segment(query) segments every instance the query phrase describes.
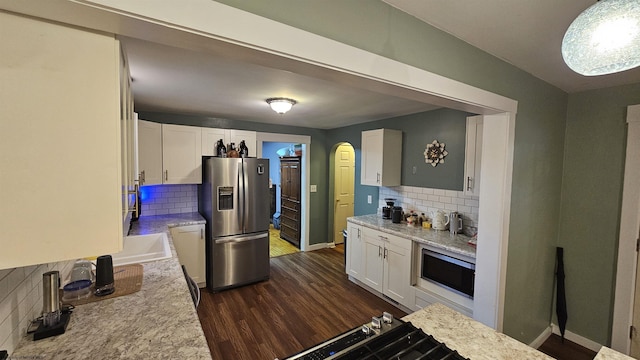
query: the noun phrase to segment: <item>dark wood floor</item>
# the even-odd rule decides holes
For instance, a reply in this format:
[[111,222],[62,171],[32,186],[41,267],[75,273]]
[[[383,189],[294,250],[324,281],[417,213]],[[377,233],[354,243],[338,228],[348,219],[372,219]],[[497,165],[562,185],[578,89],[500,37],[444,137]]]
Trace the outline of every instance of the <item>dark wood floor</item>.
[[286,255],[271,259],[271,280],[214,294],[204,291],[198,312],[213,359],[260,359],[271,360],[291,355],[371,320],[371,316],[387,311],[399,318],[407,314],[349,281],[344,273],[344,254],[334,249],[325,249],[316,251]]
[[[344,251],[341,245],[333,249],[327,249],[286,255],[271,259],[271,278],[267,281],[214,294],[203,289],[201,302],[198,311],[199,316],[213,359],[234,359],[269,360],[286,357],[369,321],[373,315],[388,311],[398,318],[407,314],[349,281],[344,273]],[[573,360],[592,359],[596,354],[571,342],[560,343],[559,337],[553,335],[538,349],[559,360]]]
[[595,357],[596,353],[570,341],[566,340],[563,343],[560,336],[552,334],[538,350],[548,355],[560,360],[591,360]]

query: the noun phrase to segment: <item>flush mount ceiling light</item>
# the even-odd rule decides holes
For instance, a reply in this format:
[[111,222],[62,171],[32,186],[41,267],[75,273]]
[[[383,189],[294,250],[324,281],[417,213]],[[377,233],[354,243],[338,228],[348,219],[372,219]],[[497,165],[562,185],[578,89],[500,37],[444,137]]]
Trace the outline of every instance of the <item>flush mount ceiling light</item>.
[[562,55],[567,65],[577,73],[588,76],[604,75],[619,72],[640,66],[640,0],[600,0],[580,14],[567,29],[562,44]]
[[293,106],[293,105],[297,103],[295,100],[287,98],[270,98],[265,101],[270,105],[270,106],[272,110],[273,110],[279,114],[283,114],[289,111]]

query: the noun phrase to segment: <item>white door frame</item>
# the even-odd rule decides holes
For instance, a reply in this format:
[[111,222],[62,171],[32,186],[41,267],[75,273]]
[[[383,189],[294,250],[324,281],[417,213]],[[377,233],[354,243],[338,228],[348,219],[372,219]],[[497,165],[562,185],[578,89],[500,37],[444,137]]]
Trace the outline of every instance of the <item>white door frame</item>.
[[[502,153],[494,162],[493,170],[500,174],[500,181],[481,184],[480,218],[483,230],[479,243],[477,260],[479,264],[487,264],[485,269],[480,269],[476,280],[485,285],[474,308],[474,317],[498,331],[502,331],[504,304],[504,292],[508,245],[515,118],[518,101],[475,87],[342,43],[210,0],[156,0],[151,7],[147,1],[111,0],[41,1],[37,3],[0,0],[0,7],[17,12],[98,30],[198,51],[216,56],[222,53],[244,61],[297,73],[382,93],[483,115],[499,115],[483,124],[498,133],[496,143],[484,141],[482,165],[492,162],[484,155]],[[490,200],[497,204],[495,213],[481,213],[489,209],[482,197],[496,196]],[[304,239],[308,239],[308,219],[304,219]]]
[[633,317],[634,295],[636,284],[636,274],[638,254],[635,250],[640,224],[640,117],[640,105],[627,106],[627,144],[621,209],[615,295],[613,316],[611,348],[625,354],[629,354],[631,342],[629,335]]
[[[310,177],[309,165],[310,161],[310,151],[311,137],[304,135],[297,135],[273,133],[269,133],[257,132],[256,136],[257,150],[257,158],[263,157],[262,151],[264,142],[274,142],[302,144],[301,173],[301,201],[302,207],[301,222],[300,247],[301,251],[315,250],[317,246],[310,246],[309,241],[309,221]],[[324,243],[320,245],[322,248],[326,247]],[[269,166],[275,166],[273,163]]]

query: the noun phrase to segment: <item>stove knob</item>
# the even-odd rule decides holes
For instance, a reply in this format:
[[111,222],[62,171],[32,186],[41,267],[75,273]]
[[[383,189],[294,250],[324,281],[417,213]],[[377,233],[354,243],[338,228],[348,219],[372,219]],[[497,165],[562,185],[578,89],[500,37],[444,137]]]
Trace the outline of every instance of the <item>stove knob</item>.
[[392,323],[394,318],[393,315],[387,312],[383,312],[383,323],[391,324]]
[[367,336],[368,336],[372,334],[372,330],[369,326],[365,325],[363,325],[361,331]]
[[377,317],[372,317],[371,327],[374,329],[380,329],[382,324],[382,319]]

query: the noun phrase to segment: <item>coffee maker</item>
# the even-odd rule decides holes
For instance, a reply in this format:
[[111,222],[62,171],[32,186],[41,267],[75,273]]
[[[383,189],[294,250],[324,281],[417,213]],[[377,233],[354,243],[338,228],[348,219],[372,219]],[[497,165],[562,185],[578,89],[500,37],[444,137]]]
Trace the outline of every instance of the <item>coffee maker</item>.
[[395,201],[395,199],[391,198],[387,198],[383,199],[385,200],[387,206],[382,207],[382,218],[385,219],[391,219],[391,211],[394,205]]

